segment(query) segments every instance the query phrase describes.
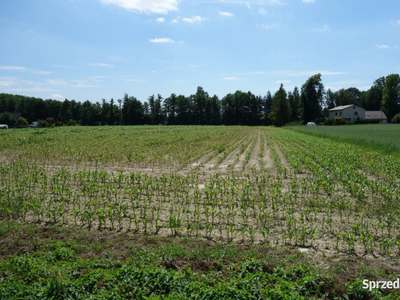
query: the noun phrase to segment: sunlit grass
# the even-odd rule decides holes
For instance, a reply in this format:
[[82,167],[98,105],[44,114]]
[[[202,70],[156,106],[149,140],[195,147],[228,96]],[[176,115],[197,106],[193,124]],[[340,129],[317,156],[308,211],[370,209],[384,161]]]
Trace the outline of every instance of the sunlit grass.
[[332,126],[299,126],[287,127],[287,128],[304,133],[326,138],[341,142],[347,142],[355,144],[358,146],[369,148],[392,154],[400,153],[400,125],[396,124],[372,124],[370,125],[354,125]]

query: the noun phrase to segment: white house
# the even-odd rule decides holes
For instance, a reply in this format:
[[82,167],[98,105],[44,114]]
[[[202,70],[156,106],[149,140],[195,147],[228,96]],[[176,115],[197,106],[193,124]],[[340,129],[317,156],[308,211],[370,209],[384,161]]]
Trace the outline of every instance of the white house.
[[355,105],[351,104],[351,105],[338,106],[329,110],[329,119],[340,118],[345,121],[350,121],[356,119],[365,119],[365,109]]

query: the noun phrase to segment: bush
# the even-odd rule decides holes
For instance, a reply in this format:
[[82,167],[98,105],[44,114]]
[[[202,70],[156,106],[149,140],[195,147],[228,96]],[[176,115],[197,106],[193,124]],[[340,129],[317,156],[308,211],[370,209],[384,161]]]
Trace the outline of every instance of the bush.
[[67,123],[68,126],[77,126],[78,124],[78,122],[76,120],[72,119],[70,119]]
[[22,117],[18,119],[17,123],[19,127],[26,127],[28,126],[28,122],[27,121],[25,118]]
[[333,119],[333,125],[342,125],[343,123],[342,122],[342,118],[339,118],[337,117]]
[[397,114],[392,118],[391,122],[394,123],[400,123],[400,113],[398,114]]
[[314,120],[315,123],[318,124],[325,122],[325,117],[321,116],[323,117],[319,117]]
[[295,121],[292,121],[284,125],[287,126],[299,126],[304,125],[304,124],[303,120],[299,120]]
[[38,120],[38,127],[47,127],[48,126],[48,122],[45,120]]
[[17,120],[16,119],[11,113],[7,112],[4,112],[0,117],[0,123],[3,124],[7,124],[9,126],[15,126],[17,124]]

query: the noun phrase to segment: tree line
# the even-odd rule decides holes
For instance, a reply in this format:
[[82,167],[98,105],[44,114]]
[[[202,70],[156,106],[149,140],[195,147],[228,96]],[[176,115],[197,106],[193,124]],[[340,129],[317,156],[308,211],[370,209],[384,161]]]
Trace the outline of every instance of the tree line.
[[[277,92],[273,96],[269,91],[263,96],[257,96],[250,92],[237,91],[226,95],[221,99],[216,95],[210,96],[202,87],[198,87],[196,93],[189,96],[173,94],[164,99],[160,94],[151,96],[143,102],[134,97],[127,94],[121,99],[108,101],[104,99],[100,102],[93,103],[88,100],[84,102],[66,99],[61,101],[7,94],[0,94],[0,112],[19,112],[29,122],[40,120],[45,120],[49,117],[53,117],[58,125],[141,125],[145,124],[154,125],[162,124],[171,125],[269,125],[282,126],[290,122],[305,123],[312,121],[319,123],[324,121],[328,115],[328,109],[341,105],[354,104],[369,110],[384,110],[390,121],[395,115],[400,113],[400,78],[398,74],[394,74],[378,78],[368,91],[361,91],[354,87],[333,92],[329,89],[325,91],[321,78],[321,74],[316,74],[308,79],[301,88],[295,87],[293,91],[287,92],[282,84]],[[0,123],[4,123],[5,117],[5,113],[0,118]]]

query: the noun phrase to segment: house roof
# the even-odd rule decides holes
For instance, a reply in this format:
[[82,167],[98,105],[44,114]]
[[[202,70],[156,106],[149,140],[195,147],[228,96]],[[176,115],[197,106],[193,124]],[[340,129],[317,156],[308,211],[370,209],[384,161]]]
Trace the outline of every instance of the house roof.
[[329,111],[341,111],[345,109],[356,105],[351,104],[351,105],[338,106],[328,110]]
[[382,111],[366,111],[365,114],[365,119],[376,120],[386,120],[388,119],[384,112]]

